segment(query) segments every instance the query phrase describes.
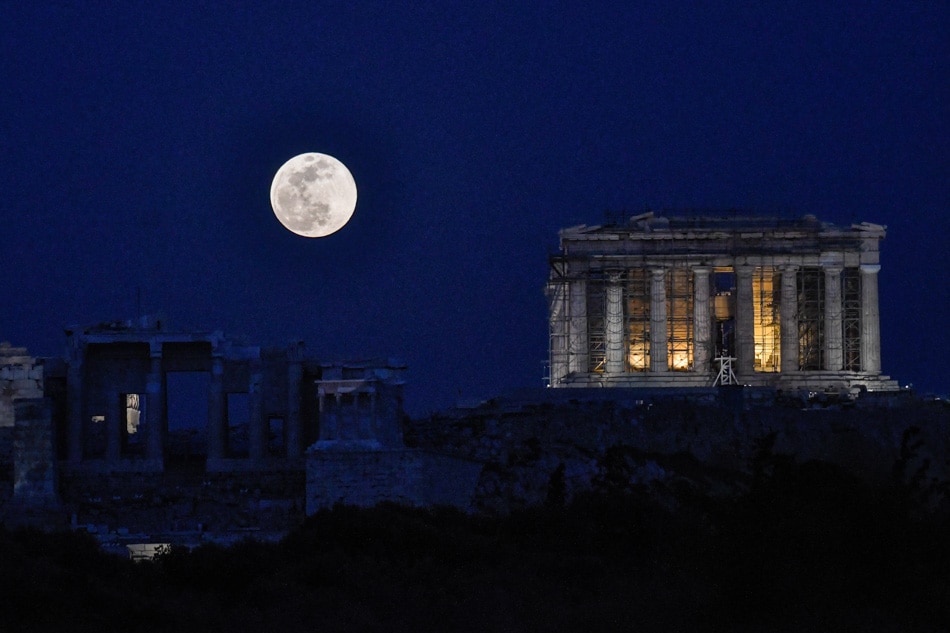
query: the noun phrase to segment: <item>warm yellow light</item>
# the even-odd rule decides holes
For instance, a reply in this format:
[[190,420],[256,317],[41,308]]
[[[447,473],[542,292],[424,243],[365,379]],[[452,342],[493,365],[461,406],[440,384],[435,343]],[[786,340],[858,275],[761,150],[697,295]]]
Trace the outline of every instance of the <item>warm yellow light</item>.
[[675,371],[688,371],[692,363],[693,311],[693,297],[694,293],[692,275],[688,269],[679,268],[670,270],[667,279],[667,323],[668,369]]
[[735,317],[732,302],[732,293],[724,292],[718,294],[713,297],[713,312],[716,320],[721,321]]
[[673,353],[671,363],[674,370],[684,371],[688,369],[690,364],[690,353],[680,351]]
[[780,370],[780,324],[777,306],[774,302],[775,285],[773,284],[774,270],[770,267],[757,268],[753,280],[753,308],[754,324],[753,328],[754,346],[754,366],[756,371],[769,372],[776,372]]
[[631,369],[636,370],[644,370],[648,368],[649,364],[649,353],[646,343],[633,343],[629,346],[628,357],[628,363]]

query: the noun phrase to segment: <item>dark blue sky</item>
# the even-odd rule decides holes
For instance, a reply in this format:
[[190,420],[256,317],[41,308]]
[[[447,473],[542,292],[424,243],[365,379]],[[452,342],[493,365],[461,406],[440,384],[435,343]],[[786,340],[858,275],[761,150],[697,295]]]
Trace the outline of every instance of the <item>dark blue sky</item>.
[[[164,314],[172,325],[225,331],[265,345],[302,337],[314,353],[333,357],[396,356],[410,364],[409,407],[413,414],[520,386],[540,386],[547,345],[545,278],[559,228],[653,208],[740,208],[814,215],[833,222],[871,221],[888,225],[881,276],[884,372],[927,391],[950,387],[950,163],[948,159],[950,4],[938,1],[875,3],[784,2],[658,3],[473,3],[471,8],[434,9],[431,3],[346,2],[196,3],[0,3],[0,182],[4,272],[0,279],[0,338],[44,356],[63,353],[63,324],[132,318],[140,287],[144,312]],[[356,216],[341,232],[318,241],[298,237],[282,229],[269,208],[269,181],[283,161],[306,150],[332,154],[349,166],[360,190]]]

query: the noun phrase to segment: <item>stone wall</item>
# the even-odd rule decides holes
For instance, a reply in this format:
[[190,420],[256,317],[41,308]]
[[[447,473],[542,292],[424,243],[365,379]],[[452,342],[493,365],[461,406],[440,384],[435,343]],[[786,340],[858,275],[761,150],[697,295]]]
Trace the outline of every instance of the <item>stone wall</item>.
[[44,394],[44,367],[34,357],[30,356],[25,348],[13,347],[7,342],[0,342],[0,506],[5,505],[13,496],[15,476],[15,449],[17,432],[15,402],[25,399],[42,398]]
[[62,494],[66,510],[74,523],[80,526],[95,526],[97,533],[127,532],[153,534],[198,533],[244,533],[248,534],[282,532],[299,523],[303,519],[304,496],[304,475],[302,470],[240,473],[209,473],[172,469],[162,473],[98,473],[82,471],[64,473]]
[[415,506],[448,505],[469,511],[482,464],[478,462],[427,452],[421,450],[363,447],[353,443],[326,442],[317,444],[307,452],[307,515],[338,503],[367,507],[382,502],[392,502]]
[[28,354],[26,348],[13,347],[7,342],[1,342],[0,347],[0,428],[15,426],[15,417],[13,403],[16,399],[29,398],[43,398],[43,366]]
[[59,505],[57,494],[57,466],[54,452],[53,431],[49,402],[42,398],[18,399],[15,403],[16,421],[14,439],[14,502],[22,506],[55,508]]

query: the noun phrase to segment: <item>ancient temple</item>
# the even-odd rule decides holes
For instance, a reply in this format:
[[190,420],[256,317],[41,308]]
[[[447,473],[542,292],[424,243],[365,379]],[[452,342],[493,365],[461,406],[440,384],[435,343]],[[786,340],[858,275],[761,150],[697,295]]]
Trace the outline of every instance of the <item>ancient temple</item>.
[[0,524],[63,526],[68,515],[72,526],[98,534],[107,543],[128,543],[136,556],[148,555],[158,543],[201,541],[207,531],[226,539],[244,529],[285,531],[307,514],[338,503],[373,505],[381,501],[469,508],[483,463],[406,446],[403,439],[403,393],[405,365],[396,359],[327,360],[311,356],[300,340],[284,346],[261,347],[219,332],[173,329],[156,316],[134,320],[70,326],[66,330],[68,354],[65,358],[34,358],[24,349],[0,342]]
[[547,290],[550,306],[550,387],[683,387],[733,383],[789,389],[828,390],[848,389],[897,390],[898,384],[881,373],[880,334],[878,295],[879,249],[886,227],[865,222],[841,228],[809,216],[793,220],[728,213],[685,217],[666,217],[650,212],[617,224],[572,227],[560,231],[560,251],[551,257]]
[[306,447],[320,439],[346,438],[375,441],[383,445],[402,444],[398,426],[402,415],[402,363],[388,359],[330,362],[308,356],[301,341],[282,347],[262,348],[214,331],[186,331],[170,329],[158,319],[145,317],[139,322],[117,322],[67,328],[68,357],[64,362],[46,358],[46,396],[51,399],[57,435],[57,454],[69,471],[160,472],[172,463],[198,459],[208,472],[289,468],[301,469]]

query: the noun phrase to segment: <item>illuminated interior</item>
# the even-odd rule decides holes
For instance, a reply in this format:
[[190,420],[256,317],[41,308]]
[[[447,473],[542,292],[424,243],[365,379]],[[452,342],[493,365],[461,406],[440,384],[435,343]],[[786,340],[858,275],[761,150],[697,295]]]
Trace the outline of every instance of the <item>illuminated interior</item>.
[[[752,281],[753,310],[754,369],[758,372],[779,372],[781,368],[780,296],[781,288],[780,270],[770,266],[755,268]],[[667,311],[667,354],[669,370],[686,372],[694,370],[694,276],[689,267],[670,268],[665,276]],[[626,372],[649,371],[651,358],[651,275],[649,269],[631,269],[624,272],[623,318],[624,322]],[[734,356],[735,326],[735,273],[731,267],[717,268],[711,281],[711,316],[716,327],[716,355]],[[606,359],[606,280],[595,274],[587,282],[589,372],[604,372]]]
[[715,341],[714,348],[716,357],[735,357],[735,292],[736,282],[733,267],[717,267],[714,272],[712,288],[713,316],[715,327]]
[[668,368],[673,371],[688,371],[692,368],[693,358],[693,278],[691,270],[684,268],[675,268],[668,271],[666,277],[668,354]]
[[141,412],[140,405],[140,398],[139,394],[126,394],[126,429],[128,434],[132,435],[138,432],[140,421]]
[[646,371],[650,367],[650,281],[648,271],[643,269],[632,269],[627,272],[625,292],[626,349],[627,371]]
[[776,293],[780,291],[779,273],[772,267],[757,267],[754,272],[752,281],[753,299],[754,359],[754,370],[760,372],[779,372],[781,367],[780,356],[781,343],[780,332],[780,302],[776,300]]
[[124,406],[124,431],[122,435],[121,451],[124,456],[129,457],[144,454],[144,432],[147,427],[145,413],[147,398],[145,394],[129,393],[120,395],[121,401]]

